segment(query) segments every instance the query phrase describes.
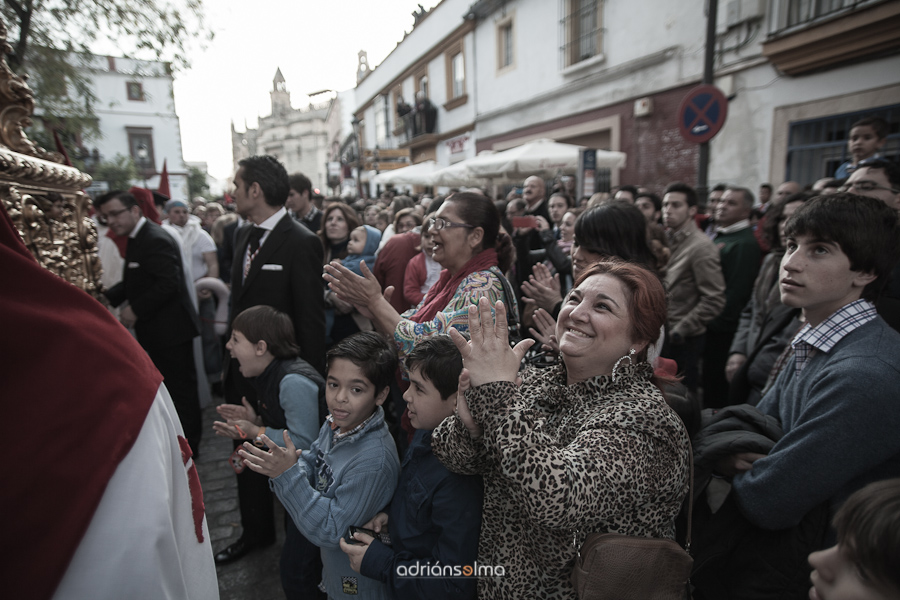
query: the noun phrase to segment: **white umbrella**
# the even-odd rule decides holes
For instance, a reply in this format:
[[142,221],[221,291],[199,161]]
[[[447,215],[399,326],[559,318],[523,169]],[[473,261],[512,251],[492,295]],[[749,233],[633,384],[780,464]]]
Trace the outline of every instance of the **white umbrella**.
[[489,159],[497,153],[486,149],[474,157],[454,164],[437,171],[433,174],[432,185],[441,186],[472,186],[490,182],[491,177],[477,177],[473,175],[470,166]]
[[[575,173],[578,167],[579,151],[585,147],[569,144],[561,143],[548,139],[539,139],[508,150],[496,153],[477,163],[469,164],[469,171],[473,176],[496,179],[520,181],[526,177],[534,175],[546,178],[555,176],[561,173]],[[626,155],[620,152],[596,150],[597,158],[596,164],[598,168],[624,168]]]
[[437,163],[433,160],[430,160],[398,169],[387,171],[380,173],[373,178],[373,182],[377,184],[416,185],[432,185],[431,180],[431,176],[437,169]]

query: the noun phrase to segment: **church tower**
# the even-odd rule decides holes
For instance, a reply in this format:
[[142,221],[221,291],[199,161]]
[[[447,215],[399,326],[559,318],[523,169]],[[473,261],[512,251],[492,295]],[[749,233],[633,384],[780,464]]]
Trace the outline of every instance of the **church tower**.
[[292,110],[289,91],[287,89],[285,80],[279,67],[273,80],[273,90],[270,94],[271,98],[272,116],[278,116],[285,115]]

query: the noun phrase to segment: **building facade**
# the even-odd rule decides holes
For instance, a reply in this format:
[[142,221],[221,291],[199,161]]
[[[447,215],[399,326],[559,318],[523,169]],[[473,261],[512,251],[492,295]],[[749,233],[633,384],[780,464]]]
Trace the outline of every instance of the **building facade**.
[[444,0],[430,11],[417,14],[415,26],[379,66],[371,71],[365,68],[362,57],[356,92],[356,131],[360,144],[360,178],[364,186],[380,171],[432,160],[444,166],[475,156],[475,122],[476,112],[474,72],[476,67],[475,21],[464,19],[472,0]]
[[[434,158],[441,167],[484,150],[503,150],[540,138],[627,153],[627,167],[610,175],[611,184],[638,184],[660,191],[674,179],[696,184],[700,146],[681,139],[678,110],[686,94],[703,80],[707,2],[698,0],[677,3],[649,0],[627,3],[594,0],[444,0],[423,17],[390,55],[357,84],[357,116],[362,149],[407,149],[411,164]],[[794,179],[805,185],[830,174],[847,157],[846,142],[852,122],[864,115],[882,115],[893,125],[886,150],[889,156],[900,154],[900,3],[889,0],[721,0],[718,7],[713,81],[728,97],[728,119],[710,146],[709,183],[725,181],[750,187]],[[398,98],[408,99],[424,87],[437,110],[435,130],[409,140],[397,114]]]
[[[132,158],[140,176],[132,184],[157,190],[164,162],[167,170],[171,195],[175,198],[187,198],[188,190],[186,166],[183,159],[180,124],[175,105],[172,74],[168,63],[138,60],[108,56],[83,57],[83,68],[92,83],[92,90],[96,98],[94,108],[100,135],[80,141],[80,149],[85,157],[88,173],[99,161],[112,162],[119,156]],[[91,191],[99,192],[109,188],[104,181],[94,181]],[[39,106],[35,114],[41,114]]]
[[273,80],[273,88],[270,92],[271,102],[271,114],[259,119],[257,128],[246,128],[243,132],[236,131],[233,122],[231,128],[234,169],[237,170],[237,161],[253,155],[266,154],[274,156],[282,162],[289,173],[300,172],[308,176],[316,188],[325,189],[327,182],[327,163],[329,152],[329,138],[326,126],[326,119],[335,95],[329,91],[316,96],[317,103],[311,100],[306,107],[297,109],[293,108],[285,80],[279,68]]

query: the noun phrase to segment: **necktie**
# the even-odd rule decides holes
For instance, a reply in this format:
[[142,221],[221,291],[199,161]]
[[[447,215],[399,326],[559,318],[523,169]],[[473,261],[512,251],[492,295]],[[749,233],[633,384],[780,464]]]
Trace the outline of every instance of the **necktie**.
[[261,238],[265,234],[266,230],[262,228],[254,226],[250,232],[248,250],[243,274],[244,280],[247,277],[253,260],[259,251]]

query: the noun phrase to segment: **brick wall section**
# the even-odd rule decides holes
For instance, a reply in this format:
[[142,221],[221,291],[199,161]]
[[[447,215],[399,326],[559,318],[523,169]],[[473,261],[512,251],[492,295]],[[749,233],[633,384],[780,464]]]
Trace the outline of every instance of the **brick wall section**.
[[667,185],[674,181],[683,181],[691,185],[696,185],[699,145],[685,141],[679,132],[678,109],[683,98],[694,85],[684,87],[654,95],[652,115],[637,118],[633,117],[633,101],[619,106],[622,128],[622,150],[628,155],[627,168],[623,170],[620,180],[623,184],[627,183],[646,186],[661,194]]
[[477,151],[489,148],[496,142],[551,130],[587,121],[619,114],[621,126],[621,150],[627,154],[627,167],[621,172],[620,183],[646,186],[661,194],[668,183],[675,181],[683,181],[691,185],[696,185],[699,145],[684,141],[679,133],[678,108],[683,98],[696,84],[661,92],[653,96],[653,110],[650,116],[634,118],[633,113],[634,98],[624,102],[510,132],[506,134],[477,140]]

